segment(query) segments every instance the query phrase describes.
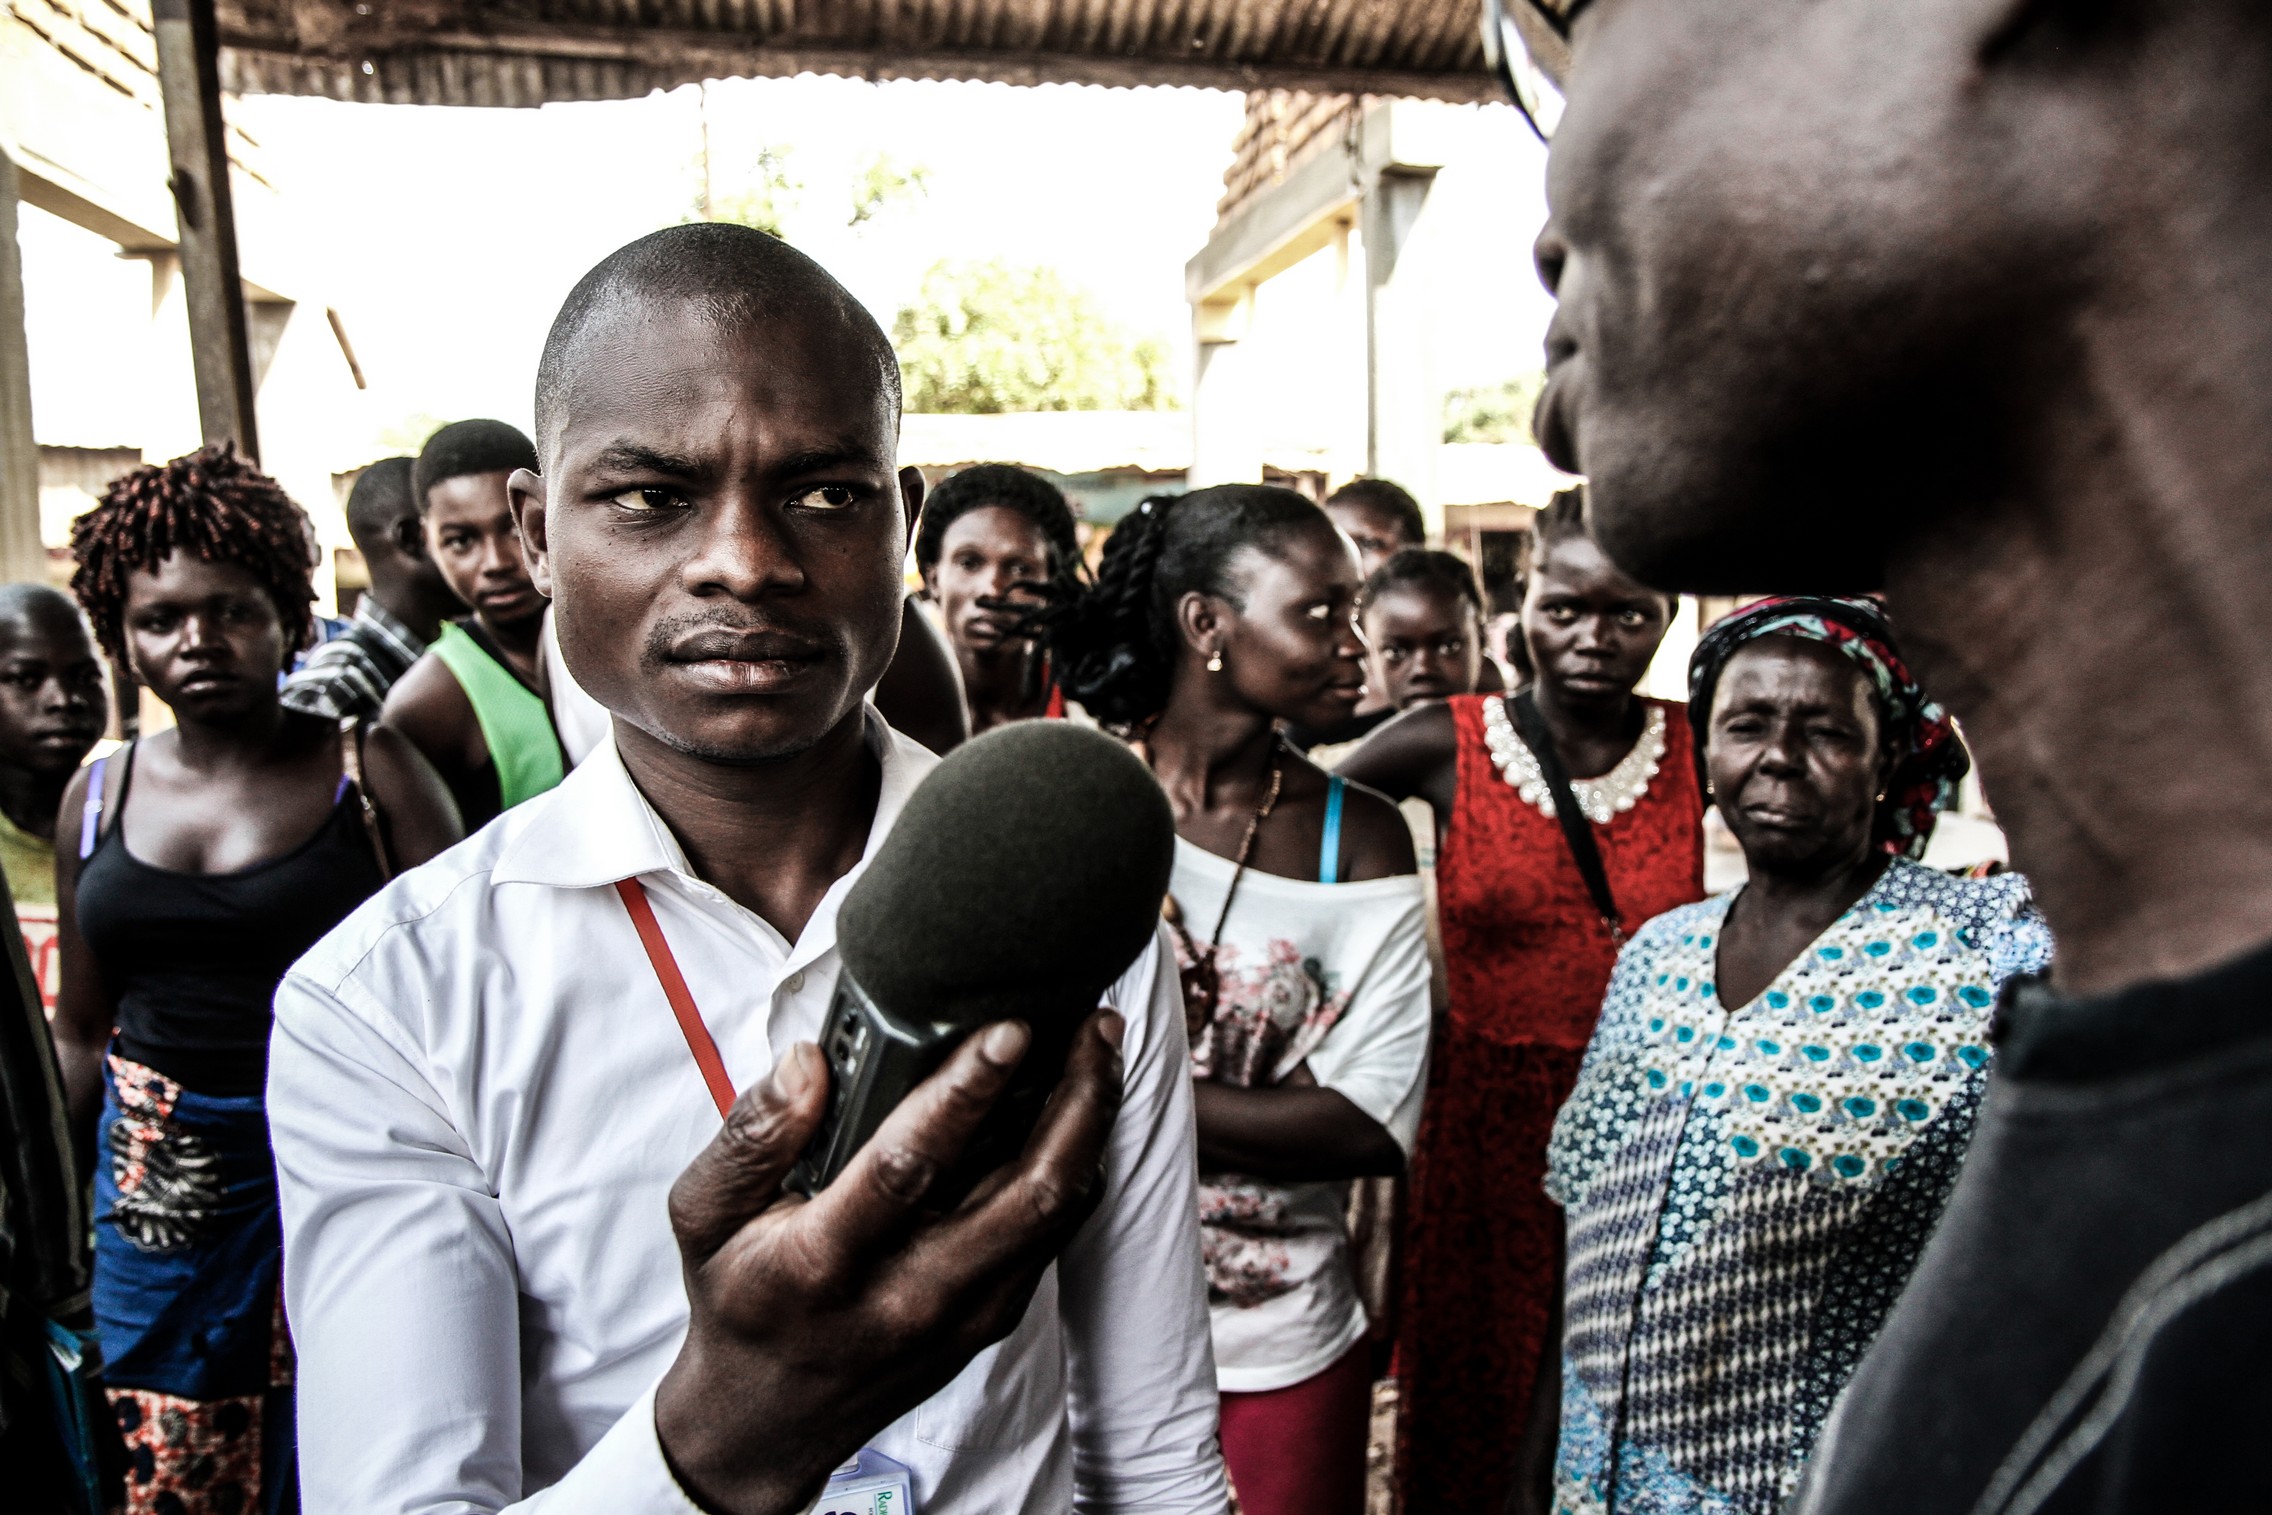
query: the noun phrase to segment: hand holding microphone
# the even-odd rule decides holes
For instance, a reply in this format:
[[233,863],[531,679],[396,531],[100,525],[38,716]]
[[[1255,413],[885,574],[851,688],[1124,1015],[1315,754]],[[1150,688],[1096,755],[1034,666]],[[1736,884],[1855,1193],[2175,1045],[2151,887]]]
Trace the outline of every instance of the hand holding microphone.
[[[800,1043],[736,1103],[719,1137],[680,1175],[670,1202],[691,1304],[687,1341],[656,1395],[656,1430],[677,1477],[700,1503],[731,1515],[784,1515],[806,1508],[834,1467],[1017,1326],[1040,1278],[1101,1197],[1101,1160],[1121,1095],[1120,1017],[1095,1006],[1151,939],[1173,854],[1172,816],[1148,771],[1110,738],[1054,722],[1012,725],[960,748],[924,782],[840,912],[841,976],[820,1049]],[[811,1199],[786,1195],[792,1167]]]

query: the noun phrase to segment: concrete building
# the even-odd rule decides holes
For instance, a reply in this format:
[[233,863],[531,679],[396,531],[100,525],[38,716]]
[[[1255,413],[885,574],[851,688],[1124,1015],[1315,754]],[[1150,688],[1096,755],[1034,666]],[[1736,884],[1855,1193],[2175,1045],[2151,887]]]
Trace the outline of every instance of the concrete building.
[[1192,403],[1194,484],[1260,478],[1265,454],[1275,463],[1302,456],[1333,485],[1360,473],[1394,478],[1418,496],[1436,534],[1463,535],[1446,507],[1540,505],[1565,483],[1533,448],[1482,444],[1445,447],[1446,338],[1464,336],[1470,367],[1479,327],[1499,377],[1539,366],[1544,307],[1529,269],[1527,211],[1479,218],[1477,208],[1498,209],[1531,165],[1515,157],[1529,146],[1511,112],[1437,100],[1275,90],[1250,92],[1213,234],[1185,267],[1198,353]]
[[[0,573],[11,579],[57,577],[70,522],[124,468],[193,450],[205,439],[181,251],[183,221],[169,149],[157,43],[148,0],[19,0],[0,11]],[[348,334],[325,298],[315,240],[295,220],[289,199],[264,173],[261,145],[240,130],[225,128],[259,460],[313,516],[323,550],[318,589],[328,598],[335,555],[348,544],[331,481],[335,471],[366,460],[339,455],[361,432],[350,420],[362,378]]]

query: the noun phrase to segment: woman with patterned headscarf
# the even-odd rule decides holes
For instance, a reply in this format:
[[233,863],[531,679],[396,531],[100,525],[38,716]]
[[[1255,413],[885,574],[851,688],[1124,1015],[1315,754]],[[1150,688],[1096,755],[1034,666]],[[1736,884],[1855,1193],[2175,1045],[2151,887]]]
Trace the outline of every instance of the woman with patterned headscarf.
[[1690,695],[1699,779],[1745,851],[1750,878],[1739,890],[1652,919],[1623,951],[1575,1091],[1558,1118],[1549,1152],[1548,1191],[1565,1208],[1567,1237],[1559,1436],[1549,1483],[1541,1424],[1519,1493],[1562,1510],[1769,1515],[1788,1499],[1833,1400],[1899,1294],[1954,1182],[1986,1079],[1991,1012],[2006,981],[2047,968],[2052,943],[2021,876],[1952,879],[1916,861],[1970,763],[1946,715],[1911,678],[1883,611],[1866,599],[1784,598],[1759,602],[1713,626],[1691,660]]

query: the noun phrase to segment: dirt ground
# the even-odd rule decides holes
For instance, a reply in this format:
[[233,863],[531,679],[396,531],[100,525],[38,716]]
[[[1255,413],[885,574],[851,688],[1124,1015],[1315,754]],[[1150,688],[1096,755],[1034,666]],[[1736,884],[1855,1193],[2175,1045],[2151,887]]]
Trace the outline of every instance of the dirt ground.
[[1398,1388],[1394,1380],[1385,1379],[1374,1383],[1367,1460],[1367,1490],[1366,1515],[1396,1515],[1396,1502],[1392,1481],[1393,1457]]

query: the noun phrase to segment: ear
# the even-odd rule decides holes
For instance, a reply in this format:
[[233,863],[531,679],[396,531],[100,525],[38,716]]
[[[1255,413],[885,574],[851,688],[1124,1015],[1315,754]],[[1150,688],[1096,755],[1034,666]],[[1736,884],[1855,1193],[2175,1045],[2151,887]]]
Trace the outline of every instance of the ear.
[[925,482],[920,470],[912,465],[900,469],[897,478],[904,509],[906,539],[903,545],[911,547],[925,495]]
[[1234,615],[1227,603],[1218,597],[1195,590],[1183,594],[1176,607],[1176,622],[1186,648],[1203,655],[1210,655],[1219,650],[1228,633]]
[[523,545],[531,580],[538,593],[551,600],[554,592],[549,560],[547,502],[544,481],[536,472],[522,467],[511,474],[507,485],[511,512]]
[[1899,755],[1891,743],[1881,744],[1875,775],[1873,794],[1890,794],[1891,785],[1899,764]]
[[428,560],[423,519],[415,514],[396,520],[389,528],[388,536],[396,550],[412,561],[423,562]]

